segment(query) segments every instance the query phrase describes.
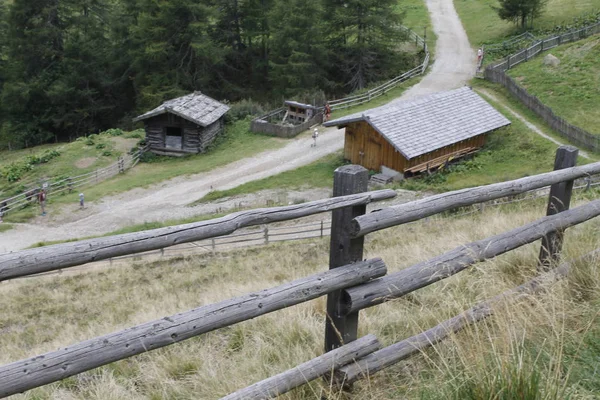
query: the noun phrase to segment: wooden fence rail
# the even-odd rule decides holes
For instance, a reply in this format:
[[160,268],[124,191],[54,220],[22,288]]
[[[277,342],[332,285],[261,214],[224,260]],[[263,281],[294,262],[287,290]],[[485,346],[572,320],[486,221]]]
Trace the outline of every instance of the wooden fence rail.
[[[53,182],[49,179],[51,181],[45,188],[48,194],[57,195],[66,191],[70,192],[77,188],[80,188],[92,184],[96,184],[134,167],[148,147],[145,147],[138,150],[135,154],[122,157],[115,163],[105,167],[80,175],[59,179]],[[2,206],[5,215],[10,212],[37,201],[37,193],[43,188],[37,181],[33,187],[29,187],[21,193],[8,198],[0,199],[0,204],[7,203]]]
[[359,288],[345,290],[343,296],[344,302],[339,314],[352,313],[364,308],[374,306],[392,298],[396,298],[456,274],[476,263],[487,260],[543,238],[550,233],[556,231],[561,231],[600,215],[600,200],[595,200],[585,205],[557,214],[545,217],[516,229],[491,237],[464,245],[430,260],[420,263]]
[[270,289],[253,293],[240,297],[201,307],[72,345],[56,351],[19,361],[0,367],[0,397],[4,397],[60,380],[103,365],[175,343],[227,326],[251,319],[278,310],[308,301],[346,287],[361,284],[375,278],[385,275],[386,267],[381,259],[373,259],[324,272]]
[[244,227],[294,219],[346,207],[362,205],[395,197],[397,193],[391,189],[370,192],[321,200],[283,207],[258,209],[234,213],[217,219],[139,232],[61,244],[0,255],[0,281],[41,273],[125,255],[163,248],[179,244],[226,235]]
[[600,150],[600,137],[568,122],[555,114],[551,108],[547,106],[506,74],[506,71],[523,62],[527,61],[538,54],[562,44],[587,38],[591,35],[600,33],[600,21],[589,26],[556,36],[537,41],[531,46],[508,56],[505,60],[488,65],[484,72],[485,79],[503,85],[510,93],[521,101],[524,105],[543,119],[551,128],[578,145],[596,151]]
[[[361,378],[364,371],[375,372],[443,339],[447,334],[488,316],[492,311],[490,303],[483,303],[454,318],[418,335],[366,356],[354,366],[345,362],[352,358],[345,345],[357,342],[358,311],[400,296],[456,274],[476,263],[491,258],[566,229],[600,215],[600,199],[570,210],[563,206],[554,214],[501,234],[465,245],[439,256],[386,276],[386,266],[380,258],[362,261],[363,237],[366,233],[407,222],[452,209],[521,193],[564,182],[564,191],[551,190],[550,206],[558,197],[566,207],[570,193],[569,186],[574,179],[600,173],[600,162],[580,167],[572,167],[509,182],[447,193],[363,215],[367,203],[394,197],[396,192],[387,190],[367,193],[349,194],[366,190],[365,183],[368,175],[361,166],[338,167],[334,175],[334,198],[293,206],[246,211],[209,221],[105,238],[95,239],[0,255],[0,281],[107,258],[224,235],[242,227],[292,219],[333,210],[332,234],[330,248],[330,270],[263,291],[201,307],[79,343],[39,356],[0,366],[0,397],[18,393],[77,374],[108,363],[178,342],[201,334],[307,301],[327,294],[325,349],[339,352],[320,357],[302,365],[295,371],[288,371],[230,396],[274,396],[302,383],[303,373],[312,379],[323,374],[324,368],[341,368],[339,374],[348,382]],[[565,167],[560,157],[576,154],[573,149],[561,148],[557,153],[556,168]],[[336,354],[344,354],[345,359],[335,365]],[[527,290],[536,286],[530,282],[517,291]],[[255,240],[252,233],[247,233],[248,240]]]

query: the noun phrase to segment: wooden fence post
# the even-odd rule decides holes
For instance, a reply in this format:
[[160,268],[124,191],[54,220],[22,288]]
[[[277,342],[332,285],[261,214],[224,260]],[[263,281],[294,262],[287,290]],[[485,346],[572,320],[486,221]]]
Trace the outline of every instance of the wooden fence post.
[[324,229],[324,222],[325,221],[321,220],[320,227],[320,235],[321,239],[323,237]]
[[269,244],[269,233],[268,224],[264,229],[264,242],[265,244]]
[[[556,231],[550,233],[543,238],[539,258],[539,269],[545,271],[550,269],[559,260],[563,239],[563,231]],[[547,211],[548,216],[562,212],[569,209],[574,180],[562,182],[551,185]],[[558,170],[575,166],[578,154],[578,148],[571,146],[561,146],[557,149],[555,161],[554,170]]]
[[[366,204],[332,211],[330,249],[330,269],[363,260],[363,252],[364,236],[351,240],[352,221],[355,217],[366,214]],[[327,296],[327,310],[325,336],[325,352],[329,351],[353,341],[357,339],[358,317],[358,312],[352,313],[344,317],[337,316],[342,291],[336,291]],[[334,173],[333,197],[337,197],[352,194],[366,192],[369,178],[368,170],[358,165],[348,165],[337,168]]]

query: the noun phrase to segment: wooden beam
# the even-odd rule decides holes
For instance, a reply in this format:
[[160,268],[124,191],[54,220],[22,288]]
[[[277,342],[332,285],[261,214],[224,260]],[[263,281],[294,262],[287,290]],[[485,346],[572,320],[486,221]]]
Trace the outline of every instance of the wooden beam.
[[393,206],[356,218],[353,224],[353,229],[352,233],[354,237],[362,236],[375,231],[417,220],[439,213],[457,208],[471,205],[522,193],[557,183],[600,173],[600,162],[591,164],[555,171],[501,183],[454,191],[429,197],[408,203]]
[[396,192],[392,190],[381,190],[371,192],[321,200],[283,207],[256,209],[234,213],[223,217],[205,221],[157,229],[61,244],[0,255],[0,281],[61,269],[120,256],[165,248],[176,245],[231,234],[239,228],[281,221],[289,220],[351,206],[361,205],[396,197]]
[[0,367],[0,397],[4,397],[57,381],[106,364],[159,348],[262,315],[314,299],[345,287],[361,284],[386,273],[386,267],[381,259],[372,259],[310,276],[276,287],[201,307],[72,345],[53,352],[8,364]]
[[377,338],[373,335],[367,335],[350,343],[331,351],[289,370],[231,394],[222,398],[222,400],[253,400],[274,398],[319,377],[324,376],[341,367],[367,355],[379,349],[381,346]]
[[387,300],[403,296],[411,292],[451,276],[478,262],[493,258],[504,253],[540,239],[549,232],[566,229],[600,215],[600,200],[596,200],[581,206],[556,215],[544,217],[538,220],[507,232],[458,247],[444,254],[356,288],[350,288],[343,291],[343,299],[339,313],[342,315],[379,304]]
[[[562,248],[563,236],[563,231],[553,231],[543,237],[539,256],[540,264],[540,270],[547,270],[557,263],[560,258],[560,253]],[[547,210],[547,215],[553,215],[569,209],[574,181],[574,179],[562,182],[551,185]],[[555,159],[554,170],[558,170],[568,168],[575,166],[577,159],[579,150],[575,147],[571,146],[560,146],[557,150]]]
[[[352,239],[350,235],[352,219],[366,213],[366,205],[359,205],[333,211],[332,216],[330,243],[330,261],[329,268],[333,269],[362,260],[364,237]],[[358,332],[358,312],[353,313],[342,316],[336,315],[340,305],[341,291],[329,293],[327,300],[327,308],[325,332],[325,348],[326,352],[355,340]],[[337,168],[334,173],[333,197],[338,197],[367,191],[369,177],[367,168],[357,165],[350,165]]]
[[[546,283],[566,277],[571,267],[571,263],[565,263],[560,266],[517,287],[478,304],[457,316],[443,322],[428,330],[375,352],[356,362],[340,368],[335,374],[336,381],[340,384],[350,384],[361,378],[365,378],[379,371],[421,352],[445,339],[451,334],[459,331],[471,324],[482,320],[493,314],[493,308],[496,303],[519,294],[535,292]],[[581,258],[589,261],[600,255],[600,250],[596,250]]]

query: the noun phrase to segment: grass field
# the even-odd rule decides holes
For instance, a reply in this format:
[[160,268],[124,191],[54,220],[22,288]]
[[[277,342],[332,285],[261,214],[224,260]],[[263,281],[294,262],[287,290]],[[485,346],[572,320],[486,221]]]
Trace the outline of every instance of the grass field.
[[[473,47],[477,47],[482,44],[499,42],[503,38],[519,32],[519,28],[514,24],[501,20],[496,11],[491,7],[497,7],[497,0],[455,0],[454,4]],[[600,9],[600,0],[579,0],[575,1],[561,0],[548,0],[542,16],[534,21],[534,28],[540,30],[548,30],[559,24],[571,22],[573,18],[590,11]]]
[[[412,358],[356,384],[352,393],[340,394],[319,380],[281,397],[290,400],[323,398],[356,400],[363,399],[593,399],[600,389],[596,363],[600,355],[598,308],[600,304],[599,262],[581,263],[567,281],[543,285],[547,290],[496,306],[494,317],[462,332]],[[0,285],[4,307],[0,317],[0,364],[51,351],[76,342],[196,307],[280,284],[327,269],[328,240],[313,240],[157,263],[139,262],[125,266],[12,281]],[[73,400],[214,399],[293,367],[322,353],[325,302],[322,298],[106,366],[12,398],[16,400],[69,399]],[[537,243],[476,266],[456,276],[380,306],[360,312],[359,337],[373,332],[385,346],[420,332],[485,299],[520,284],[536,274]],[[426,222],[399,227],[368,235],[365,257],[382,256],[392,273],[469,242],[519,226],[545,214],[542,200],[532,208],[526,204],[492,208],[470,217],[431,218]],[[567,230],[564,259],[572,259],[597,247],[598,220]],[[503,392],[505,397],[491,396]]]
[[584,129],[591,133],[600,135],[600,34],[584,40],[561,46],[551,50],[551,54],[559,58],[561,62],[557,67],[543,65],[543,56],[539,56],[512,69],[507,73],[532,94],[539,98],[543,103],[552,108],[554,112],[571,123]]
[[[148,163],[140,163],[133,169],[97,185],[85,188],[85,196],[87,201],[94,201],[108,195],[120,193],[139,187],[144,187],[176,177],[208,171],[215,168],[264,151],[277,148],[285,145],[286,140],[249,133],[249,121],[239,121],[227,127],[226,135],[216,144],[214,149],[205,154],[193,155],[179,158],[173,157],[158,157],[156,162]],[[30,207],[23,210],[9,213],[5,219],[10,222],[25,222],[37,215],[38,211],[37,207]],[[48,196],[48,204],[62,204],[73,203],[77,201],[76,194],[53,196]]]

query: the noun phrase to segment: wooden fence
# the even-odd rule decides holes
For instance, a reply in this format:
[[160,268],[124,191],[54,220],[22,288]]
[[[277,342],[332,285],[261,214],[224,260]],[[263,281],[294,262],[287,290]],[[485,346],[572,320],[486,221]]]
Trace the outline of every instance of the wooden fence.
[[505,60],[488,65],[484,72],[485,79],[503,85],[528,108],[537,114],[553,129],[580,146],[596,151],[600,150],[600,140],[598,136],[572,124],[555,114],[551,108],[543,104],[537,97],[532,95],[524,88],[519,85],[504,72],[538,54],[562,44],[582,39],[594,34],[600,33],[600,22],[592,25],[560,35],[537,41],[531,46],[507,57]]
[[321,124],[323,121],[323,115],[322,111],[318,113],[307,121],[301,124],[295,125],[282,125],[279,123],[273,123],[268,121],[278,118],[282,119],[285,114],[285,107],[272,111],[253,120],[250,129],[253,132],[260,133],[285,138],[291,138],[308,129],[315,125]]
[[[402,29],[410,41],[414,41],[416,46],[423,47],[425,55],[422,63],[414,68],[376,87],[365,92],[339,99],[331,100],[327,101],[332,110],[344,109],[366,103],[386,93],[401,83],[415,76],[423,74],[429,65],[430,59],[430,55],[426,41],[413,31],[401,25],[400,29]],[[253,120],[251,124],[251,131],[261,133],[287,138],[292,137],[316,124],[323,122],[323,107],[321,107],[318,114],[309,121],[301,125],[289,127],[270,122],[279,115],[282,118],[285,113],[285,109],[281,108],[271,111]]]
[[329,100],[328,103],[331,107],[332,110],[344,109],[366,103],[386,93],[401,83],[415,76],[423,74],[429,65],[430,59],[430,55],[426,41],[413,31],[405,27],[401,27],[410,41],[414,40],[417,47],[422,47],[424,51],[425,55],[422,63],[414,68],[386,82],[375,88],[369,90],[365,92],[350,96],[341,99]]
[[100,168],[82,175],[66,177],[57,179],[46,179],[47,183],[43,184],[33,182],[20,194],[4,199],[0,199],[2,206],[4,215],[11,211],[18,210],[31,204],[37,202],[37,195],[42,188],[46,190],[48,194],[56,195],[67,192],[69,193],[78,188],[101,182],[134,167],[139,161],[142,154],[147,151],[148,147],[138,149],[134,154],[128,154],[118,158],[117,162],[104,168]]
[[[406,294],[456,274],[472,265],[541,239],[540,270],[547,271],[560,257],[563,236],[566,229],[600,215],[600,199],[569,210],[570,197],[575,179],[600,174],[600,162],[574,168],[578,150],[565,146],[558,149],[554,171],[507,182],[445,193],[366,214],[366,203],[392,198],[396,193],[389,190],[366,192],[369,172],[360,166],[345,166],[337,169],[334,176],[334,198],[297,205],[245,211],[208,221],[142,232],[88,240],[0,255],[0,281],[65,268],[115,256],[136,253],[219,236],[245,227],[292,219],[332,211],[332,220],[329,270],[273,288],[197,308],[62,348],[52,352],[0,366],[0,397],[23,392],[116,361],[172,344],[214,330],[327,295],[325,354],[290,370],[229,395],[226,399],[271,398],[325,374],[343,384],[372,374],[432,345],[465,326],[493,314],[491,304],[500,298],[536,289],[540,281],[536,279],[473,308],[420,334],[383,348],[373,335],[357,338],[358,314],[360,310]],[[386,264],[378,258],[363,261],[363,242],[366,234],[421,219],[434,214],[543,188],[550,187],[547,216],[508,232],[461,246],[437,257],[386,276]],[[569,265],[562,265],[555,272],[564,275]]]

